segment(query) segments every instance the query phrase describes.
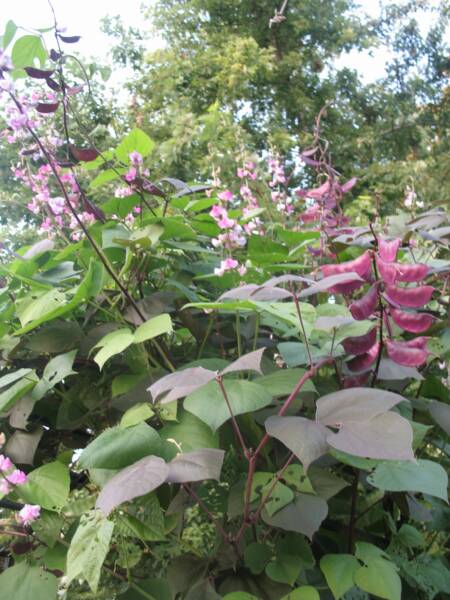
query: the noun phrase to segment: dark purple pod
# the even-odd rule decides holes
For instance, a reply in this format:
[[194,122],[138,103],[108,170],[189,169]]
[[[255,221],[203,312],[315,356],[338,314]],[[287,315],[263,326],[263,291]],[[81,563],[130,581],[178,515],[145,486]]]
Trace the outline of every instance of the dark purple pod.
[[385,294],[387,299],[392,305],[410,308],[418,308],[423,306],[429,302],[433,293],[436,289],[429,285],[405,288],[392,285],[385,285]]
[[378,294],[376,285],[372,285],[366,294],[360,299],[355,301],[351,304],[349,308],[352,315],[354,319],[358,320],[362,320],[366,319],[372,315],[376,309],[378,302]]
[[59,39],[65,43],[70,43],[68,44],[77,43],[81,38],[81,36],[64,36],[60,34],[58,34]]
[[26,71],[27,75],[33,78],[38,79],[46,79],[51,76],[54,72],[53,70],[45,70],[32,67],[24,67],[25,72]]
[[50,89],[57,92],[61,91],[61,88],[59,84],[53,78],[49,77],[47,78],[46,79],[46,83]]
[[397,341],[387,340],[386,343],[387,352],[390,359],[396,363],[404,366],[413,367],[417,367],[422,365],[426,362],[428,354],[426,350],[409,346],[407,343]]
[[390,315],[396,325],[406,331],[413,333],[421,333],[429,329],[434,320],[434,317],[428,314],[422,313],[413,313],[405,312],[395,308],[390,308]]
[[367,352],[372,348],[376,341],[377,330],[374,326],[366,335],[354,337],[350,337],[344,340],[342,344],[347,354],[357,355],[361,355]]
[[36,105],[36,109],[39,113],[46,114],[54,113],[57,109],[59,105],[59,101],[55,103],[39,103]]
[[370,349],[369,351],[354,358],[346,363],[349,370],[355,372],[363,371],[367,369],[374,363],[377,358],[380,346],[379,342],[376,342]]
[[331,265],[323,265],[320,267],[325,277],[338,274],[354,272],[364,279],[368,280],[371,275],[371,260],[369,251],[366,251],[359,257],[353,260]]
[[99,155],[98,151],[93,148],[78,148],[73,145],[70,145],[69,148],[72,155],[76,160],[84,162],[90,162],[96,159]]

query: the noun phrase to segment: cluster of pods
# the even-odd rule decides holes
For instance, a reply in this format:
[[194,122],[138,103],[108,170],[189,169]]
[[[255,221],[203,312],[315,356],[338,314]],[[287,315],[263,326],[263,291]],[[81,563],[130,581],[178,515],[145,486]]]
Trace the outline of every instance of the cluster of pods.
[[374,327],[364,336],[348,338],[342,343],[346,352],[354,356],[346,365],[351,373],[362,373],[371,368],[385,349],[388,357],[397,364],[409,367],[419,367],[425,363],[429,353],[427,347],[429,337],[421,335],[405,341],[393,340],[394,325],[408,334],[420,334],[426,332],[434,322],[434,316],[420,310],[430,301],[435,288],[422,283],[432,270],[425,264],[396,262],[399,249],[402,243],[400,239],[389,240],[378,238],[376,249],[366,251],[356,259],[338,264],[322,265],[321,270],[325,277],[346,273],[357,273],[359,280],[339,284],[330,289],[331,293],[351,294],[367,283],[370,287],[361,297],[349,303],[349,308],[354,319],[359,320],[377,318],[374,322]]

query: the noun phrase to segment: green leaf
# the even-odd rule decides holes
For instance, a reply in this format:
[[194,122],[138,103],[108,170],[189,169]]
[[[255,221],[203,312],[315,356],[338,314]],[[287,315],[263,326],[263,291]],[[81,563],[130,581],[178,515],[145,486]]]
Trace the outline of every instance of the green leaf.
[[298,588],[282,598],[282,600],[320,600],[319,594],[315,588],[311,586],[303,586]]
[[144,595],[137,590],[142,590],[148,594],[155,600],[172,600],[173,597],[169,585],[167,581],[163,579],[147,579],[139,582],[138,583],[134,582],[133,586],[127,591],[119,596],[119,600],[144,600]]
[[21,68],[29,66],[35,66],[35,60],[39,61],[41,68],[46,62],[47,54],[40,36],[26,35],[19,38],[15,43],[12,50],[11,57],[13,64],[15,68]]
[[[185,409],[195,415],[209,425],[214,432],[224,423],[231,418],[230,411],[219,386],[216,381],[211,381],[185,398],[184,405]],[[223,383],[232,412],[235,416],[241,414],[258,410],[266,406],[272,402],[272,396],[261,386],[252,382],[240,380],[226,380]]]
[[144,457],[153,454],[158,454],[161,447],[161,441],[157,432],[151,427],[145,423],[141,423],[131,427],[122,428],[118,426],[105,430],[92,442],[83,450],[78,461],[78,465],[83,469],[95,468],[104,469],[121,469],[134,463]]
[[[254,382],[262,386],[274,397],[289,395],[293,389],[305,372],[304,369],[292,368],[290,369],[280,369],[269,374],[255,379]],[[316,393],[315,387],[312,381],[308,380],[302,388],[301,393],[310,392]]]
[[98,364],[100,369],[102,369],[106,361],[113,356],[123,351],[131,345],[134,341],[134,335],[128,328],[122,328],[124,329],[119,329],[107,334],[93,348],[101,348],[94,357],[94,361]]
[[98,511],[91,511],[81,517],[80,523],[71,542],[67,557],[67,569],[66,576],[69,584],[75,579],[86,580],[93,593],[97,592],[102,566],[108,552],[114,526],[113,522],[109,521],[101,516]]
[[125,428],[133,426],[145,421],[155,414],[151,407],[150,403],[138,403],[126,411],[122,417],[120,423],[120,428]]
[[66,378],[75,373],[72,369],[73,364],[77,351],[73,349],[73,351],[57,356],[49,361],[44,370],[42,378],[33,390],[32,395],[33,400],[38,401],[45,395],[47,391],[54,387],[58,383],[62,381]]
[[169,314],[161,314],[143,323],[137,328],[134,335],[134,343],[140,343],[166,333],[170,333],[172,330],[172,322]]
[[136,503],[132,503],[128,505],[127,513],[119,514],[116,517],[116,533],[129,538],[138,538],[143,541],[161,541],[165,539],[165,530],[164,515],[158,500],[156,493],[150,493],[145,496],[140,497]]
[[316,494],[310,480],[306,474],[302,465],[298,464],[291,464],[283,473],[282,478],[286,483],[295,488],[295,490],[300,492],[307,493]]
[[447,495],[448,477],[444,468],[437,463],[432,461],[419,459],[417,463],[406,461],[389,461],[378,465],[373,473],[368,476],[367,481],[373,486],[383,490],[393,492],[408,491],[419,492],[440,498],[447,502]]
[[21,323],[22,327],[24,327],[28,324],[41,318],[67,302],[67,298],[65,294],[56,289],[53,289],[39,295],[35,293],[23,299],[18,305],[16,311],[18,317]]
[[294,502],[284,507],[271,517],[264,510],[262,514],[263,520],[268,524],[274,527],[289,531],[297,532],[306,535],[310,540],[328,514],[328,506],[324,499],[308,494],[298,494]]
[[70,488],[70,477],[68,468],[60,462],[56,461],[44,465],[34,470],[29,474],[27,483],[22,486],[17,490],[20,496],[24,498],[27,503],[33,504],[37,504],[50,511],[56,511],[63,507],[68,499]]
[[382,558],[372,558],[367,565],[357,569],[354,575],[354,579],[357,586],[368,593],[377,596],[386,600],[401,600],[401,581],[394,565],[390,562]]
[[8,568],[1,573],[0,578],[0,600],[31,600],[56,600],[57,596],[58,582],[57,578],[52,574],[47,572],[36,566],[32,566],[25,562],[20,562],[12,567]]
[[90,188],[94,189],[103,185],[104,184],[119,178],[123,176],[127,172],[127,168],[117,168],[113,169],[106,169],[101,171],[90,183]]
[[17,30],[17,25],[11,20],[9,20],[6,25],[4,33],[2,37],[2,43],[3,49],[6,49],[14,37],[15,34]]
[[358,561],[353,555],[345,554],[326,554],[320,561],[320,568],[324,575],[328,585],[333,595],[335,600],[339,600],[345,593],[353,587],[354,583],[354,575],[356,571],[360,566]]
[[272,551],[269,546],[257,542],[253,542],[245,547],[244,554],[244,561],[245,565],[254,575],[262,573],[265,566],[272,556]]
[[250,593],[238,591],[239,592],[232,592],[223,597],[223,600],[258,600],[258,598]]
[[274,581],[281,583],[294,584],[302,569],[309,568],[314,566],[314,560],[310,549],[303,537],[292,533],[287,533],[277,545],[276,554],[276,559],[267,565],[265,571],[267,576]]
[[127,164],[129,163],[129,154],[134,151],[136,151],[140,153],[142,157],[148,156],[152,151],[155,146],[154,142],[145,132],[138,128],[134,128],[120,143],[117,147],[115,152],[117,159]]
[[26,373],[19,381],[16,381],[0,394],[0,413],[5,412],[12,408],[17,401],[27,393],[34,388],[38,381],[38,378],[34,370],[28,369],[21,369],[14,373],[3,377],[0,381],[10,381],[15,379],[18,373]]
[[186,411],[181,411],[178,416],[178,422],[165,425],[159,432],[163,440],[166,440],[166,446],[170,451],[166,459],[173,458],[180,450],[184,453],[203,448],[218,448],[219,444],[218,435],[212,432],[210,428],[202,421],[192,414]]
[[[265,509],[270,517],[279,510],[294,500],[294,494],[292,490],[280,482],[278,481],[265,504]],[[256,472],[253,477],[251,498],[251,502],[264,498],[270,490],[275,480],[276,476],[274,473],[264,472]]]

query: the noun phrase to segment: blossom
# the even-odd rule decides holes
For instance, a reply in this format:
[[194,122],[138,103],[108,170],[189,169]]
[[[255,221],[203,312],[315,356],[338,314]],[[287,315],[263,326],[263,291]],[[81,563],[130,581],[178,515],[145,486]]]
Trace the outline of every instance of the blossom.
[[222,229],[232,228],[235,224],[235,220],[231,219],[227,216],[223,216],[218,222],[218,226]]
[[209,214],[215,219],[219,218],[219,219],[225,214],[226,216],[226,211],[222,206],[218,205],[213,205]]
[[134,166],[138,166],[143,163],[143,159],[140,153],[136,151],[134,151],[129,154],[129,158],[131,162]]
[[124,176],[124,179],[129,182],[133,182],[136,178],[137,174],[137,170],[135,167],[131,167],[128,171]]
[[4,495],[10,494],[9,493],[10,491],[10,487],[8,483],[5,479],[4,479],[0,481],[0,493]]
[[228,202],[232,200],[233,199],[233,195],[231,191],[227,189],[222,192],[219,192],[218,194],[218,198],[223,201]]
[[221,261],[220,266],[220,267],[214,269],[214,273],[217,275],[222,276],[225,272],[236,268],[239,264],[237,260],[230,257],[223,260]]
[[19,520],[22,524],[27,525],[34,521],[39,517],[41,509],[39,505],[33,505],[25,504],[23,508],[19,511],[18,516]]
[[14,485],[22,485],[26,483],[27,481],[27,477],[25,473],[22,471],[17,469],[14,471],[9,475],[7,475],[7,478],[8,482],[13,484]]
[[13,466],[13,464],[9,458],[4,456],[5,455],[0,454],[0,470],[2,471],[6,471],[10,470]]

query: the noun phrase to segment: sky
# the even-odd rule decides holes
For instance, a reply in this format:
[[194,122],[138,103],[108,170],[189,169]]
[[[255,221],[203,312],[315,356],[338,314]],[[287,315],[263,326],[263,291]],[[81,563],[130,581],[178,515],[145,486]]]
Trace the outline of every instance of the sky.
[[[60,26],[67,27],[68,35],[81,35],[82,39],[76,46],[77,53],[86,56],[95,56],[106,62],[113,41],[100,31],[100,21],[102,17],[120,15],[124,24],[142,28],[146,23],[141,16],[140,7],[142,0],[52,0]],[[18,25],[25,27],[40,28],[49,27],[52,23],[52,16],[47,0],[0,0],[1,6],[1,13],[0,30],[10,18]],[[360,74],[365,83],[370,83],[383,76],[385,63],[388,58],[386,51],[379,48],[372,56],[367,52],[353,51],[340,57],[335,66],[355,68]],[[375,0],[359,0],[362,10],[373,18],[379,14],[379,2]],[[154,36],[149,46],[155,48],[162,46],[161,40]],[[427,15],[422,22],[422,26],[426,28],[430,21]],[[429,4],[436,4],[437,0],[429,0]],[[147,0],[144,5],[148,6],[151,3]],[[113,80],[117,80],[117,73]]]

